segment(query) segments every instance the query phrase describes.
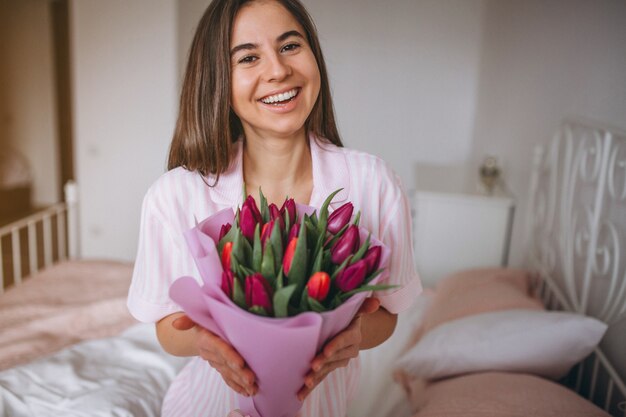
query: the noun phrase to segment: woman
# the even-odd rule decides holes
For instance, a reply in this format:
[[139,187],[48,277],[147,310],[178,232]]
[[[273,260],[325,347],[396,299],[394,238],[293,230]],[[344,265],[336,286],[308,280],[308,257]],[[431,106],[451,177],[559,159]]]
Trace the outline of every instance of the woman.
[[163,416],[223,416],[236,407],[235,394],[254,395],[257,390],[255,376],[243,359],[230,345],[205,329],[195,326],[168,297],[168,287],[175,278],[185,275],[198,276],[181,234],[194,225],[195,218],[205,218],[221,209],[239,205],[242,188],[258,201],[260,187],[270,203],[281,203],[287,195],[300,203],[319,207],[326,196],[338,188],[344,188],[334,199],[335,208],[349,199],[362,214],[361,225],[374,233],[391,249],[390,282],[401,287],[367,300],[358,315],[346,329],[328,342],[311,363],[311,369],[298,396],[304,403],[299,416],[345,416],[348,402],[358,383],[358,351],[376,346],[392,335],[399,312],[408,307],[421,288],[413,267],[408,204],[397,177],[380,158],[343,148],[336,129],[326,70],[315,29],[305,9],[297,0],[265,1],[214,0],[208,8],[199,24],[192,46],[182,92],[178,122],[170,150],[169,171],[156,181],[144,198],[140,242],[128,303],[131,313],[141,321],[156,322],[157,335],[164,349],[173,355],[194,357],[173,382],[164,400]]

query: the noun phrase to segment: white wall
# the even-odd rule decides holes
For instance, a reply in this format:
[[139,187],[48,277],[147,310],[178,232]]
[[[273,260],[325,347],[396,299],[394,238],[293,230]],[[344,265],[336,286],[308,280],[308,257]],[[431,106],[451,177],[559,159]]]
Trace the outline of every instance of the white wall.
[[304,0],[317,25],[330,76],[340,132],[347,146],[367,151],[380,156],[391,164],[409,189],[414,186],[413,165],[416,161],[443,164],[463,163],[469,156],[471,144],[478,78],[483,0],[398,0],[391,2],[372,0]]
[[541,0],[509,1],[489,0],[486,8],[476,123],[472,148],[472,160],[477,165],[485,153],[496,154],[503,163],[507,182],[516,197],[517,207],[511,252],[512,265],[519,265],[523,260],[524,227],[532,147],[551,138],[563,117],[581,116],[626,129],[626,2],[615,0],[553,0],[548,2]]
[[71,45],[73,79],[76,174],[81,196],[80,220],[82,257],[102,257],[133,260],[136,252],[141,203],[148,186],[165,170],[167,151],[175,123],[177,70],[176,39],[176,2],[172,0],[73,0],[71,4]]
[[0,91],[0,144],[9,145],[27,158],[32,173],[33,185],[32,203],[36,205],[50,204],[60,201],[59,188],[60,176],[56,113],[50,8],[48,2],[37,0],[23,0],[16,2],[0,2]]

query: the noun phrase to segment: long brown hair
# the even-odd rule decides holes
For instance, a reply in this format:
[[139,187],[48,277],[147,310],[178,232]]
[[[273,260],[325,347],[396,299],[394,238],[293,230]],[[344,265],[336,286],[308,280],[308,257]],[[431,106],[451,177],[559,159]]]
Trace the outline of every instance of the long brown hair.
[[[205,12],[198,25],[191,47],[181,93],[179,114],[168,157],[168,170],[181,166],[189,170],[198,172],[205,176],[216,174],[215,183],[218,181],[220,174],[227,170],[233,155],[233,144],[243,133],[242,123],[231,108],[230,53],[230,39],[233,21],[238,10],[244,5],[252,0],[213,0]],[[315,26],[310,16],[302,4],[297,0],[276,0],[291,13],[304,29],[309,44],[316,59],[320,75],[320,92],[316,102],[305,124],[305,131],[327,140],[336,145],[343,146],[337,130],[326,67]]]

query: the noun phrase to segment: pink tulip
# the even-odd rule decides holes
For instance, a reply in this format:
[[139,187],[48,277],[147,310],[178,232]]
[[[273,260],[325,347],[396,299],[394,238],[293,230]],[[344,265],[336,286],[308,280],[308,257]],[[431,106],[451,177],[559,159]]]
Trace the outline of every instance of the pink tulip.
[[295,202],[293,198],[292,198],[285,200],[280,210],[281,214],[285,214],[285,210],[288,214],[289,218],[289,224],[292,225],[296,222],[296,207]]
[[300,224],[298,223],[292,225],[290,231],[288,235],[287,242],[290,242],[293,238],[298,236],[299,234],[300,228]]
[[368,275],[372,273],[378,269],[380,261],[381,253],[381,246],[373,246],[368,249],[363,258],[367,265],[367,273]]
[[219,241],[231,230],[232,226],[230,223],[226,223],[221,226],[220,232],[218,240]]
[[248,196],[241,208],[240,215],[240,227],[244,236],[249,240],[252,241],[254,237],[254,232],[257,224],[261,222],[261,215],[259,211],[255,201],[252,196]]
[[258,306],[264,309],[269,316],[272,312],[272,289],[270,285],[260,273],[256,273],[246,277],[245,284],[245,292],[246,302],[249,307]]
[[363,259],[347,267],[336,277],[335,282],[337,286],[340,290],[344,292],[348,292],[360,286],[363,282],[367,274],[367,263]]
[[331,249],[331,259],[334,264],[339,265],[359,248],[360,243],[360,239],[358,227],[355,225],[351,225],[333,246]]
[[353,209],[353,204],[349,202],[336,209],[328,218],[327,227],[328,232],[335,234],[339,232],[350,220],[352,215]]
[[285,221],[281,212],[274,203],[273,203],[269,205],[270,219],[270,220],[274,221],[279,218],[279,223],[282,231],[285,227]]
[[234,285],[234,275],[232,271],[230,270],[224,270],[222,273],[222,278],[221,287],[225,294],[227,294],[229,298],[232,298]]

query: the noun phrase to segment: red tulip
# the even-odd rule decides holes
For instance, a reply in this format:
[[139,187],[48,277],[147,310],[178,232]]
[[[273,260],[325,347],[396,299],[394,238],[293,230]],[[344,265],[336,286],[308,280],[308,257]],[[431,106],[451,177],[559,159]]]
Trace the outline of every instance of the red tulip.
[[234,275],[232,271],[230,270],[224,270],[222,274],[222,278],[221,287],[223,291],[227,294],[229,298],[232,298],[234,285]]
[[218,240],[219,241],[229,232],[232,226],[230,223],[226,223],[221,226],[220,232]]
[[281,212],[274,203],[273,203],[269,205],[270,219],[270,220],[274,221],[278,218],[282,231],[285,227],[285,222]]
[[230,270],[231,260],[231,256],[233,244],[233,242],[227,242],[223,247],[221,255],[221,260],[224,270]]
[[269,239],[273,230],[275,222],[276,221],[272,220],[263,225],[260,238],[261,238],[262,245],[264,246],[267,239]]
[[355,253],[355,252],[359,247],[360,243],[360,239],[358,227],[355,225],[351,225],[333,246],[331,249],[331,259],[333,263],[339,265],[349,256]]
[[328,217],[327,228],[328,232],[335,234],[339,232],[350,220],[352,215],[353,209],[352,203],[348,202],[337,209]]
[[288,276],[289,272],[295,252],[298,239],[297,237],[293,237],[289,242],[283,258],[283,269],[284,273]]
[[378,269],[380,261],[381,253],[381,246],[373,246],[368,249],[363,258],[367,265],[367,273],[368,275],[372,273]]
[[260,273],[256,273],[246,277],[245,284],[245,292],[246,302],[249,307],[258,306],[263,308],[269,316],[272,312],[272,289],[270,285]]
[[340,290],[344,292],[348,292],[360,286],[363,282],[367,274],[367,263],[363,259],[349,266],[339,273],[335,280],[336,285]]
[[288,214],[289,218],[289,224],[292,225],[296,222],[296,207],[295,202],[293,198],[292,198],[285,200],[280,210],[281,214],[285,214],[285,210]]
[[330,287],[330,277],[328,273],[324,272],[315,272],[309,279],[307,286],[308,295],[313,298],[320,302],[324,300],[328,294]]
[[261,222],[261,215],[255,201],[252,196],[248,196],[241,208],[240,215],[240,227],[244,236],[252,241],[254,237],[254,232],[257,224]]

